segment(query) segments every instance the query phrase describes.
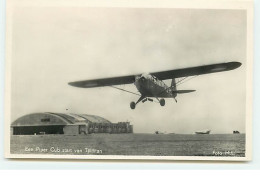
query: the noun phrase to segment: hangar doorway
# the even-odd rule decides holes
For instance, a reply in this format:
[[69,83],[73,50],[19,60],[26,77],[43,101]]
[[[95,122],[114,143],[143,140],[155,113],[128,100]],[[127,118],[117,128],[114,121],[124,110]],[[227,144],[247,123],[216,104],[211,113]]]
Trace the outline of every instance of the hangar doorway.
[[25,126],[13,127],[13,135],[36,135],[53,134],[64,134],[63,130],[64,126],[58,125],[54,125],[56,126]]

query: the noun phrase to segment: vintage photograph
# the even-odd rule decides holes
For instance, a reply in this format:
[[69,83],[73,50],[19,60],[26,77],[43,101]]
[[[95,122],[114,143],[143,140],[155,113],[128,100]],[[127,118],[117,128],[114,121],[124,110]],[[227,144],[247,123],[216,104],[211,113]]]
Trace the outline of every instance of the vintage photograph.
[[18,5],[10,2],[8,10],[7,28],[6,109],[6,158],[13,158],[129,159],[194,160],[250,160],[251,156],[251,87],[252,60],[249,47],[251,43],[248,37],[250,23],[247,8],[177,8],[115,7]]

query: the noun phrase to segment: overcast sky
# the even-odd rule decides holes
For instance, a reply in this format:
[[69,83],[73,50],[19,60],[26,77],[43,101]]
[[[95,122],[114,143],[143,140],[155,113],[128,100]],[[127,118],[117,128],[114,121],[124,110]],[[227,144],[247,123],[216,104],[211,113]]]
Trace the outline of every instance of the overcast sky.
[[[106,118],[112,122],[129,121],[134,125],[134,132],[139,133],[147,132],[152,133],[157,130],[170,133],[193,133],[198,130],[211,129],[213,133],[231,133],[234,129],[245,133],[245,104],[246,30],[246,12],[241,10],[200,10],[178,9],[92,8],[62,7],[26,8],[14,8],[13,20],[12,51],[12,121],[25,114],[37,112],[64,112],[94,114]],[[157,103],[146,102],[138,104],[135,110],[131,110],[129,105],[131,101],[136,101],[139,97],[109,87],[88,89],[77,88],[67,85],[68,82],[88,79],[108,77],[158,71],[209,64],[227,62],[230,61],[238,61],[242,63],[241,67],[232,71],[199,76],[179,86],[178,89],[195,89],[196,92],[177,96],[178,104],[172,99],[166,99],[166,104],[163,108]],[[134,85],[123,85],[119,87],[135,92],[137,91]],[[170,84],[169,80],[165,83]]]

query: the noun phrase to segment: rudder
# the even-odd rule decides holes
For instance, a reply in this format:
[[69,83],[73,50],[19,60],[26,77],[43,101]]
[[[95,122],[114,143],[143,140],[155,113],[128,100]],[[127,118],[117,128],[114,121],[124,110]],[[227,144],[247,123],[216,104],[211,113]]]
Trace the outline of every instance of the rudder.
[[171,89],[174,91],[178,90],[177,89],[176,85],[176,81],[175,78],[173,78],[171,84]]

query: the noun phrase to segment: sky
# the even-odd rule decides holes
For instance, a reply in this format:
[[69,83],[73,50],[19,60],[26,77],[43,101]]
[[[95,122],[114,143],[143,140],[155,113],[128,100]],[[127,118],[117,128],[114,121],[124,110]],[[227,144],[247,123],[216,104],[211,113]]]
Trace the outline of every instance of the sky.
[[[117,8],[56,7],[16,7],[14,11],[12,21],[12,46],[11,109],[11,122],[28,113],[43,112],[81,113],[98,115],[107,119],[112,122],[129,121],[134,125],[134,133],[153,133],[157,131],[169,133],[183,133],[190,134],[200,130],[210,129],[214,133],[230,133],[234,130],[245,132],[246,69],[246,12],[242,10],[173,9]],[[85,89],[69,86],[68,82],[91,79],[152,72],[225,62],[236,61],[243,63],[241,67],[236,70],[199,76],[188,81],[177,88],[180,89],[195,89],[196,92],[177,96],[178,104],[172,99],[166,99],[166,104],[163,108],[157,103],[146,102],[138,104],[135,110],[131,110],[129,105],[131,101],[137,101],[137,96],[109,87]],[[134,84],[118,86],[136,93]],[[167,85],[172,81],[166,80]]]

